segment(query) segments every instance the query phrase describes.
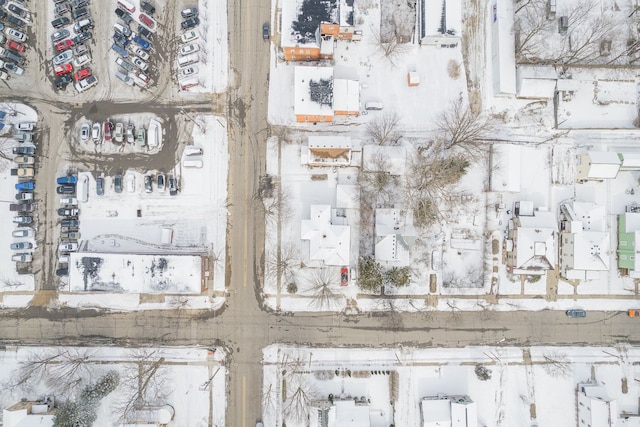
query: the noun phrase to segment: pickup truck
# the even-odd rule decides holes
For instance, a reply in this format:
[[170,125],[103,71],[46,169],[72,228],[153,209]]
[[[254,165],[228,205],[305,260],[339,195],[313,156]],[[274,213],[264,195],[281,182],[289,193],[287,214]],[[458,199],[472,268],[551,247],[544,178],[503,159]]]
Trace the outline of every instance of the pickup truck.
[[76,241],[79,239],[80,235],[80,233],[78,232],[62,232],[60,238],[72,241]]
[[30,167],[19,167],[21,168],[17,168],[11,169],[11,174],[12,176],[25,177],[33,177],[34,175],[34,169]]
[[32,212],[33,211],[35,207],[33,203],[17,204],[19,203],[11,203],[10,206],[10,211],[28,212]]

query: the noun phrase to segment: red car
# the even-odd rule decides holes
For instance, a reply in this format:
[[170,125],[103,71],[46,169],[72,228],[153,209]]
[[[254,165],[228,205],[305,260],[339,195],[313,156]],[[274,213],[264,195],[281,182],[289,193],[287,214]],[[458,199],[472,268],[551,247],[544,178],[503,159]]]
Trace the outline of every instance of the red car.
[[104,140],[107,141],[111,141],[112,137],[111,132],[113,125],[110,121],[105,121],[103,127],[103,132]]
[[82,69],[81,69],[75,73],[74,74],[74,79],[77,81],[82,80],[92,75],[92,73],[90,69],[88,68],[84,68]]
[[150,17],[143,13],[141,13],[140,15],[139,13],[139,18],[142,23],[149,28],[152,29],[155,27],[155,23]]
[[55,66],[54,69],[56,76],[61,76],[72,72],[74,70],[73,69],[70,63],[67,63],[67,64]]
[[58,52],[62,52],[72,47],[74,43],[71,39],[66,39],[56,44],[55,47]]
[[15,41],[7,39],[6,44],[7,47],[14,50],[18,52],[24,52],[25,48],[26,47],[22,44],[18,43]]
[[348,282],[349,280],[348,276],[349,276],[347,267],[342,267],[341,270],[340,281],[340,285],[343,286],[348,286]]

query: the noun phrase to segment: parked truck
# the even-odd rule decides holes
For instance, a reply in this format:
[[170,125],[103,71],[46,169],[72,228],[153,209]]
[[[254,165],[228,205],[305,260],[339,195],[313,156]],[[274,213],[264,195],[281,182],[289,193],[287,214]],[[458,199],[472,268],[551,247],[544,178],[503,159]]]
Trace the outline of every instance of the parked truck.
[[30,167],[21,167],[17,168],[11,169],[11,174],[12,176],[16,176],[20,178],[27,177],[33,177],[34,175],[34,169]]

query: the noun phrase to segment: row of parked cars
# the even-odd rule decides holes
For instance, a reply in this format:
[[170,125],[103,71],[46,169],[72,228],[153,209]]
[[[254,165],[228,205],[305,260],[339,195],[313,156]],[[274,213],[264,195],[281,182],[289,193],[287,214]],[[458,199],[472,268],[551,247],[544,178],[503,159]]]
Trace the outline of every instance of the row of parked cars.
[[194,6],[181,11],[181,17],[184,19],[181,25],[183,32],[181,36],[182,45],[179,48],[177,63],[178,63],[178,83],[181,90],[185,90],[191,87],[198,86],[200,82],[197,76],[198,72],[198,64],[200,60],[199,53],[200,49],[198,29],[200,21],[198,15],[198,9]]
[[[157,25],[153,17],[156,11],[155,5],[147,1],[140,1],[140,11],[136,15],[136,8],[131,2],[124,0],[119,0],[115,12],[119,20],[114,26],[112,50],[118,55],[116,59],[117,68],[116,73],[117,78],[130,86],[135,84],[143,88],[147,87],[151,81],[148,72],[150,65],[150,53],[153,48],[152,44],[149,40],[156,30]],[[137,33],[131,30],[130,24],[137,25]]]
[[98,80],[89,66],[92,60],[91,53],[88,42],[93,36],[91,30],[95,24],[90,16],[89,0],[53,0],[55,4],[54,11],[55,18],[51,22],[54,32],[50,35],[55,55],[53,59],[54,72],[55,76],[54,83],[57,89],[64,90],[72,81],[77,92],[83,92],[97,85]]
[[58,267],[56,271],[56,276],[68,276],[69,253],[77,251],[78,247],[78,241],[80,237],[78,214],[79,216],[78,201],[75,196],[78,179],[77,175],[66,175],[57,178],[56,182],[57,186],[57,193],[61,195],[60,202],[60,206],[57,210],[58,216],[62,217],[61,224],[60,242],[58,248],[59,253],[58,258]]
[[[156,175],[149,173],[144,176],[144,189],[145,193],[152,193],[155,187],[157,192],[164,193],[168,190],[170,195],[175,196],[178,192],[177,179],[171,174],[167,177],[163,172]],[[125,185],[128,193],[134,193],[136,189],[136,175],[132,172],[128,172],[124,178],[121,173],[117,173],[112,180],[114,192],[119,194],[123,192]],[[105,195],[105,177],[102,173],[96,180],[96,195],[101,196]]]
[[136,144],[141,147],[147,146],[147,131],[144,125],[140,126],[136,129],[136,126],[130,121],[126,124],[118,121],[114,123],[109,120],[103,122],[83,123],[80,128],[80,141],[87,142],[91,140],[96,144],[100,144],[104,141],[106,143],[115,143],[120,144],[125,142],[129,144]]
[[24,54],[26,48],[25,44],[28,38],[26,34],[27,28],[31,21],[30,12],[23,2],[8,2],[5,0],[0,0],[0,30],[5,31],[0,37],[0,68],[5,71],[0,71],[0,79],[7,80],[9,77],[8,72],[18,76],[23,74],[26,61]]

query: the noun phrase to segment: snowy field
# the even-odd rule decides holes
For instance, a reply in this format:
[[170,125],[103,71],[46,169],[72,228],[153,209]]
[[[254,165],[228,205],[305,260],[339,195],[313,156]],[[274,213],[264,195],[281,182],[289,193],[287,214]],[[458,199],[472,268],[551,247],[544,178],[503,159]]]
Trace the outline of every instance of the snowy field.
[[[263,418],[265,425],[285,425],[293,427],[308,425],[309,409],[298,404],[299,400],[321,400],[348,401],[365,402],[362,410],[372,427],[385,427],[393,423],[398,426],[417,426],[421,423],[420,402],[423,398],[442,394],[469,397],[476,405],[478,426],[506,427],[531,425],[548,426],[571,426],[577,423],[576,391],[578,383],[595,382],[604,386],[607,395],[617,403],[618,414],[639,414],[640,387],[635,379],[639,373],[640,349],[631,346],[609,347],[528,347],[524,348],[474,347],[455,349],[420,349],[405,347],[397,349],[321,349],[273,345],[264,349]],[[477,366],[487,368],[488,374],[476,373]],[[350,411],[351,417],[362,412]]]
[[0,351],[0,406],[6,408],[22,400],[39,400],[48,396],[54,398],[56,403],[78,399],[83,388],[96,382],[111,370],[119,375],[119,382],[115,390],[100,401],[97,410],[96,426],[120,426],[124,408],[138,390],[138,381],[148,384],[142,393],[142,400],[146,407],[167,407],[175,412],[168,426],[221,427],[225,425],[226,396],[226,383],[225,354],[222,349],[147,348],[79,347],[8,347]]
[[[16,263],[10,259],[17,252],[10,249],[10,243],[21,241],[30,241],[36,248],[38,243],[34,238],[12,238],[12,232],[17,229],[16,225],[12,222],[17,213],[9,211],[9,205],[16,202],[15,198],[17,191],[14,186],[18,181],[17,177],[11,175],[11,169],[16,165],[10,160],[15,157],[12,153],[12,148],[21,145],[28,146],[32,144],[20,144],[10,137],[15,129],[11,128],[21,122],[37,122],[38,116],[35,110],[23,104],[13,104],[1,103],[0,110],[7,114],[5,118],[0,120],[5,126],[0,132],[0,179],[2,183],[0,187],[0,199],[1,203],[0,216],[0,222],[5,225],[0,228],[0,240],[4,243],[0,248],[0,292],[7,291],[13,292],[34,290],[34,276],[24,272],[17,272]],[[37,226],[38,209],[33,212],[34,222],[30,227],[35,230]],[[20,251],[25,253],[33,251],[31,250]],[[23,264],[30,268],[31,264]],[[39,142],[36,138],[35,143]]]

